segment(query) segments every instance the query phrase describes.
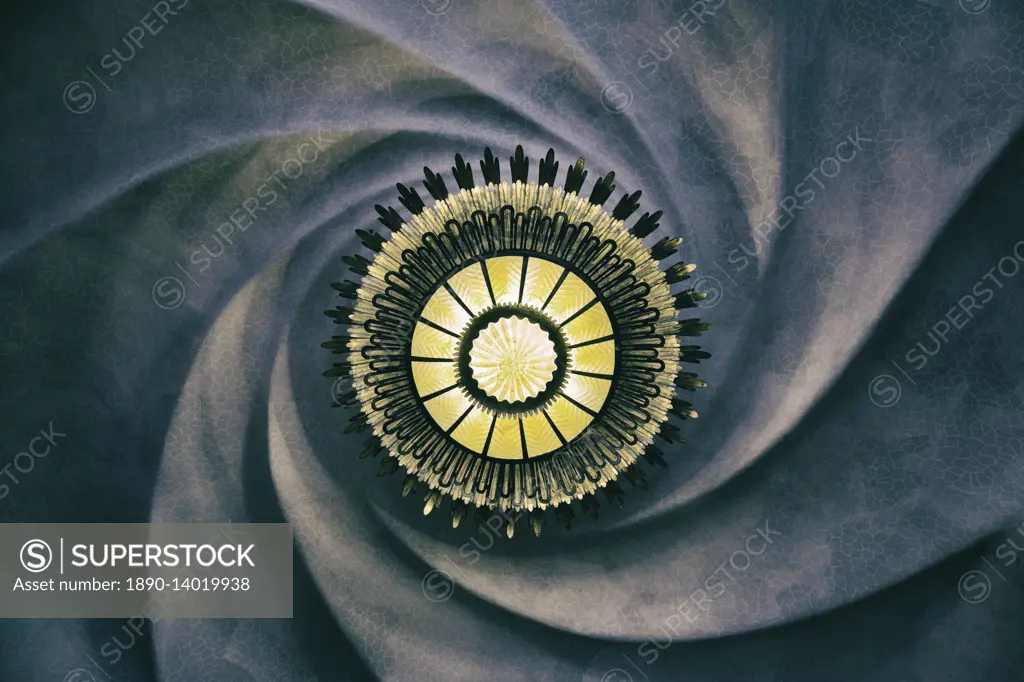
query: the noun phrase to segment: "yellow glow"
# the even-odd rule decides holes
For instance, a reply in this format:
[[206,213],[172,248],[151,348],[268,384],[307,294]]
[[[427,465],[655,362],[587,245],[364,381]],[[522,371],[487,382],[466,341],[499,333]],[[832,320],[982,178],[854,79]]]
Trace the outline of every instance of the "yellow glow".
[[[471,507],[530,514],[538,531],[535,511],[559,510],[605,491],[617,502],[618,489],[608,485],[622,477],[638,483],[630,468],[654,441],[672,408],[683,359],[693,360],[678,348],[687,342],[673,322],[679,315],[671,281],[693,270],[693,265],[679,265],[666,275],[643,240],[629,234],[627,225],[584,196],[539,182],[505,182],[452,193],[402,220],[385,242],[371,245],[377,252],[358,283],[335,284],[345,298],[356,294],[348,324],[347,362],[324,373],[350,375],[363,418],[346,430],[372,430],[370,446],[381,445],[394,460],[380,472],[401,468],[407,494],[415,481],[429,490],[424,511],[449,505],[457,526]],[[497,327],[483,336],[484,354],[471,352],[482,331],[501,319],[520,315],[547,335],[542,344],[535,330],[520,334]],[[636,297],[657,322],[631,324],[639,319],[635,306],[602,305],[607,296]],[[521,230],[508,224],[509,209],[518,216],[534,207],[546,217]],[[621,455],[615,462],[587,456],[589,449]],[[619,348],[646,348],[647,364]],[[524,357],[519,356],[508,339],[522,339]],[[396,332],[406,343],[386,346]],[[323,345],[339,351],[337,340]]]
[[497,418],[487,456],[499,459],[508,459],[515,460],[523,458],[519,420],[514,418]]
[[562,328],[568,339],[568,344],[572,345],[581,342],[608,336],[612,333],[611,322],[603,304],[599,302],[581,314]]
[[595,293],[576,274],[570,273],[558,288],[544,312],[554,320],[559,323],[565,320],[578,310],[595,298]]
[[493,417],[479,408],[475,408],[459,425],[452,433],[452,438],[467,448],[478,453],[483,450]]
[[522,303],[540,309],[547,300],[565,269],[561,266],[549,261],[531,256],[528,260],[526,279]]
[[421,362],[413,361],[412,365],[413,381],[419,396],[423,397],[457,383],[457,370],[454,362]]
[[605,401],[612,385],[610,380],[585,377],[570,373],[564,390],[565,394],[595,412],[599,411]]
[[555,450],[561,446],[561,442],[542,413],[535,413],[523,419],[523,428],[525,435],[528,457],[535,457],[543,455]]
[[548,414],[562,435],[567,441],[573,439],[592,423],[593,417],[577,407],[560,395],[546,409]]
[[[569,400],[568,396],[596,414],[608,398],[611,380],[567,373],[563,393],[533,414],[496,416],[467,396],[461,387],[450,388],[459,382],[457,362],[412,362],[412,377],[416,392],[421,398],[445,389],[451,389],[423,403],[434,421],[446,432],[465,414],[450,436],[468,450],[481,453],[496,459],[517,460],[545,455],[562,447],[562,439],[573,440],[591,426],[595,417]],[[558,361],[554,342],[540,324],[514,314],[492,321],[477,334],[469,354],[469,370],[480,388],[489,396],[513,406],[540,395],[555,375]],[[596,299],[596,293],[578,276],[569,272],[556,288],[566,269],[543,258],[529,257],[523,279],[523,256],[502,256],[471,265],[448,280],[448,285],[475,315],[493,306],[483,271],[485,266],[497,304],[518,303],[521,282],[523,287],[522,303],[541,310],[556,323],[564,322]],[[433,294],[422,312],[422,318],[461,336],[472,317],[443,286]],[[561,329],[569,346],[612,335],[611,319],[603,304],[596,302]],[[414,357],[439,357],[455,359],[461,340],[420,321],[412,333],[411,350]],[[568,350],[571,370],[611,376],[615,371],[615,343],[611,340]]]
[[496,399],[512,403],[534,397],[540,394],[553,376],[556,369],[556,352],[550,337],[539,325],[521,317],[506,317],[493,322],[483,329],[473,343],[469,363],[473,376],[483,391]]
[[603,342],[569,350],[572,361],[572,369],[585,372],[610,375],[614,373],[615,367],[615,343],[613,339]]
[[454,389],[423,403],[428,412],[441,429],[446,430],[473,404],[459,389]]
[[523,259],[522,256],[504,256],[488,259],[485,262],[496,302],[500,304],[517,303],[519,299],[519,292]]
[[463,302],[476,314],[492,305],[483,274],[482,268],[479,263],[475,263],[456,274],[449,280],[449,284]]
[[469,315],[451,296],[443,287],[437,290],[428,301],[421,316],[436,324],[458,334],[462,331],[471,319]]
[[443,332],[437,330],[419,321],[414,329],[411,347],[411,352],[414,357],[454,358],[457,349],[458,339]]

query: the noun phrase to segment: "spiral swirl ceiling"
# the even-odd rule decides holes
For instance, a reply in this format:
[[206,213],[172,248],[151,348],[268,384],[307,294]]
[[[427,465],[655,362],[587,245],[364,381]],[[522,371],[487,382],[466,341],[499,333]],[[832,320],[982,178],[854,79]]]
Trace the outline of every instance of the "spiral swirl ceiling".
[[[84,2],[6,8],[3,38],[0,270],[1,521],[6,522],[283,522],[294,529],[294,619],[159,620],[134,631],[121,620],[0,620],[0,680],[296,680],[627,682],[1019,681],[1024,664],[1018,628],[1024,608],[1024,358],[1024,227],[1019,185],[1024,173],[1024,5],[996,0],[712,0],[677,2],[446,0]],[[592,170],[575,195],[586,200],[613,172],[615,188],[599,213],[642,190],[641,212],[662,212],[636,249],[679,248],[650,272],[651,305],[668,311],[684,291],[702,292],[680,316],[701,339],[666,340],[670,375],[653,377],[649,423],[638,411],[632,447],[569,501],[576,512],[567,529],[548,507],[539,537],[527,515],[509,533],[509,511],[488,497],[453,528],[454,494],[394,452],[363,398],[350,396],[355,334],[323,313],[372,286],[369,265],[400,238],[380,224],[415,221],[395,184],[427,196],[437,170],[455,196],[453,157],[476,161],[490,148],[508,184],[519,144],[532,163],[528,180],[541,185],[538,164],[552,148],[563,166],[547,191],[559,191],[578,157]],[[470,269],[441,273],[413,318],[407,342],[441,350],[451,368],[411,368],[406,389],[417,401],[454,384],[424,421],[468,457],[483,452],[492,425],[517,470],[536,469],[609,414],[636,412],[611,379],[633,370],[619,349],[606,356],[596,347],[624,314],[578,264],[546,251],[477,253],[509,299],[491,298]],[[14,459],[42,428],[67,434],[46,458]],[[587,324],[560,326],[593,299]],[[563,299],[544,305],[565,271]]]

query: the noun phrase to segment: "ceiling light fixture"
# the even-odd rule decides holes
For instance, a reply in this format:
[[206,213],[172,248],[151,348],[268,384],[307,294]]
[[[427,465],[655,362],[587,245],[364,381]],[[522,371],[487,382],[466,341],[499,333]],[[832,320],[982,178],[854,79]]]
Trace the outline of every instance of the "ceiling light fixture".
[[571,526],[573,500],[596,519],[598,490],[619,507],[624,495],[618,477],[647,488],[639,460],[666,467],[662,451],[652,444],[657,435],[670,443],[685,441],[667,417],[696,418],[690,403],[675,397],[676,389],[694,390],[707,384],[680,366],[710,357],[696,345],[681,345],[678,337],[699,336],[711,326],[695,318],[677,320],[678,310],[695,307],[706,295],[690,289],[672,295],[671,286],[689,279],[696,266],[679,262],[662,271],[659,264],[677,252],[681,237],[664,237],[648,249],[642,241],[657,228],[662,212],[645,213],[628,230],[624,222],[639,208],[640,191],[622,196],[610,214],[601,208],[614,191],[613,172],[598,180],[587,199],[579,194],[587,175],[582,157],[568,170],[563,188],[554,187],[558,166],[552,149],[540,163],[537,182],[528,181],[529,161],[520,145],[510,161],[511,182],[502,182],[499,163],[488,147],[480,164],[484,185],[476,186],[471,167],[457,154],[452,172],[460,191],[450,195],[441,176],[426,168],[424,185],[435,203],[428,208],[415,190],[398,183],[399,201],[413,216],[407,221],[393,208],[375,207],[390,237],[368,230],[355,230],[364,245],[376,253],[372,260],[356,255],[342,258],[362,280],[331,284],[340,296],[355,302],[324,312],[337,323],[350,326],[349,334],[333,336],[323,347],[349,356],[324,373],[330,377],[352,376],[353,389],[341,402],[361,407],[346,431],[373,431],[362,456],[386,454],[379,475],[406,469],[403,497],[425,486],[425,515],[450,497],[454,526],[474,507],[481,520],[497,511],[515,513],[505,528],[510,538],[522,513],[539,536],[549,507],[566,527]]

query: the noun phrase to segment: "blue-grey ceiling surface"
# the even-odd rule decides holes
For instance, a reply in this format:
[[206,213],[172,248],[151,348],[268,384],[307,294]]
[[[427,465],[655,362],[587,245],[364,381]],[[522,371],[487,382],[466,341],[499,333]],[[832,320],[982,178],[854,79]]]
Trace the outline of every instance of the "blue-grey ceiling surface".
[[[0,621],[0,680],[514,682],[1016,682],[1024,676],[1024,555],[1024,355],[1024,137],[1024,4],[1013,0],[681,0],[669,2],[482,0],[80,0],[4,7],[0,104],[0,464],[3,470],[2,522],[288,522],[295,536],[295,618],[288,620],[160,620],[133,634],[121,620]],[[683,425],[688,444],[663,447],[671,468],[648,475],[650,490],[629,490],[623,510],[603,504],[601,518],[506,539],[399,498],[401,476],[375,477],[378,461],[357,458],[366,434],[343,434],[351,412],[336,405],[323,342],[337,331],[322,311],[338,301],[328,283],[350,277],[341,255],[369,254],[353,231],[376,226],[375,204],[395,204],[395,182],[418,186],[424,165],[446,173],[456,152],[473,160],[489,145],[504,163],[519,143],[534,161],[553,147],[565,167],[582,155],[594,180],[614,170],[618,196],[641,189],[644,210],[665,210],[656,238],[677,233],[708,297],[698,315],[715,326],[700,341],[714,356],[699,365],[709,387],[692,398],[700,418]],[[12,468],[12,457],[43,427],[68,435],[29,472]],[[117,636],[121,657],[100,653]]]

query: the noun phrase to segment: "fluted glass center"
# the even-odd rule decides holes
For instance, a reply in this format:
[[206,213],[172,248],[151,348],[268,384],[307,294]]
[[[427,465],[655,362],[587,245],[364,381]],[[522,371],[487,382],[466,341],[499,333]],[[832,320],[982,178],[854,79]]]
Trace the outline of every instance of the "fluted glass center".
[[555,373],[557,357],[555,347],[549,335],[541,326],[522,317],[511,316],[497,320],[481,330],[471,349],[469,366],[480,388],[488,395],[496,399],[510,403],[521,402],[538,396],[552,379]]

